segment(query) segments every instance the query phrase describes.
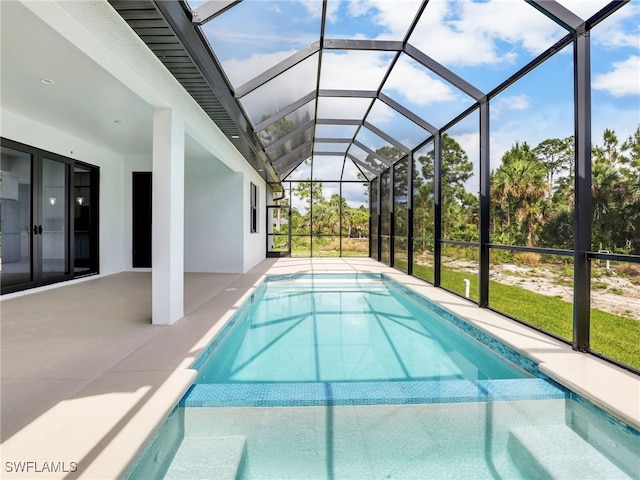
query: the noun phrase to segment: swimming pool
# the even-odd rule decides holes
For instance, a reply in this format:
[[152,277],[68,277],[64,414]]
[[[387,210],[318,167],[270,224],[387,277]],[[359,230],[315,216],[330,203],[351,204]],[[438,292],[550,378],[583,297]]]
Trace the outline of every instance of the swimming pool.
[[442,320],[431,310],[423,309],[393,283],[379,276],[340,277],[316,274],[287,278],[269,278],[254,296],[254,306],[199,368],[198,383],[287,382],[341,382],[418,380],[431,381],[524,378],[530,375],[512,363],[506,362],[470,336],[460,335],[455,326]]
[[269,276],[232,319],[196,363],[199,377],[130,472],[128,478],[376,478],[640,478],[638,433],[538,374],[536,364],[445,310],[382,275],[317,275]]

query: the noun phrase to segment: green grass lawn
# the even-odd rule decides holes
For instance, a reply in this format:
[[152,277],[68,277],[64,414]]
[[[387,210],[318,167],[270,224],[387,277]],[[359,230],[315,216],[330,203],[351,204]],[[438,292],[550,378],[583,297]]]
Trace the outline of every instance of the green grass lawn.
[[[568,340],[572,339],[572,327],[573,305],[559,298],[540,294],[518,287],[490,281],[489,292],[489,304],[494,309],[510,315]],[[640,370],[640,321],[612,314],[591,308],[591,349]],[[470,299],[478,301],[478,276],[467,273],[442,269],[441,286],[464,296],[464,278],[470,280]],[[421,278],[433,279],[433,268],[415,265],[413,274]]]

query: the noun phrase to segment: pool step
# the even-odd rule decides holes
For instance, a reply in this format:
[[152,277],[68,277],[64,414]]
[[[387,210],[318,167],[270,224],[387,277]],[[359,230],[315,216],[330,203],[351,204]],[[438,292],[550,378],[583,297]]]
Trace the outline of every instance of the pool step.
[[246,440],[244,436],[211,437],[187,436],[183,440],[175,455],[172,463],[164,476],[164,480],[179,479],[200,479],[235,480],[239,471],[246,449]]
[[594,479],[627,479],[631,478],[567,426],[563,425],[545,425],[547,426],[521,427],[511,429],[508,441],[508,449],[510,456],[521,472],[526,478],[547,479],[578,479],[583,480]]

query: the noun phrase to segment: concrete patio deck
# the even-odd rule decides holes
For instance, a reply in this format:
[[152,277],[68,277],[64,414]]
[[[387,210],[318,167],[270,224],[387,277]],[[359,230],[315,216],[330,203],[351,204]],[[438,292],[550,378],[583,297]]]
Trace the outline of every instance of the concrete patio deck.
[[569,346],[487,310],[482,310],[462,299],[368,258],[344,259],[339,258],[309,259],[284,258],[266,260],[246,274],[185,274],[185,317],[171,326],[151,326],[151,273],[129,272],[95,278],[24,295],[5,296],[0,303],[2,319],[2,388],[1,392],[2,478],[119,478],[188,388],[195,374],[189,367],[239,306],[266,274],[306,272],[383,272],[461,316],[540,363],[540,367],[546,374],[614,414],[636,429],[640,429],[640,377],[589,355],[573,352]]

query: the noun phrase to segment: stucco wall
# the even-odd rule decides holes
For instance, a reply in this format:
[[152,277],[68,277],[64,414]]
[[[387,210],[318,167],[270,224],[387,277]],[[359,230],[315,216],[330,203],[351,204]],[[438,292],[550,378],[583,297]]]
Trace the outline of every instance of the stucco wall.
[[186,272],[204,272],[237,273],[243,272],[243,236],[242,231],[244,226],[243,215],[243,175],[232,171],[218,160],[213,157],[192,157],[185,160],[185,216],[184,243],[185,247],[184,268]]

